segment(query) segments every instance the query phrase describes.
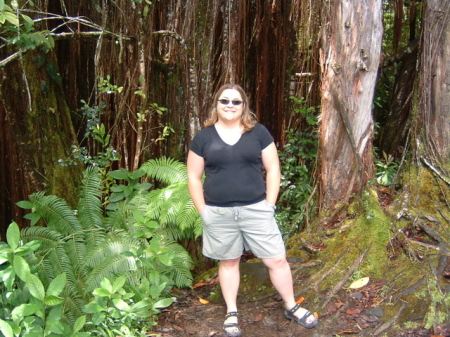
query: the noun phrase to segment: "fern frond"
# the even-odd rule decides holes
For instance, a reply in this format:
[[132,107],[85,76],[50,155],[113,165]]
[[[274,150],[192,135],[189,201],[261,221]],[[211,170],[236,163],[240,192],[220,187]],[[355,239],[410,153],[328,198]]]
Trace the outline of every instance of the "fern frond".
[[168,185],[187,179],[187,170],[185,164],[172,158],[163,157],[155,159],[152,159],[143,164],[140,169],[144,171],[149,178],[156,179]]
[[52,228],[65,235],[68,235],[73,233],[82,231],[82,227],[78,219],[75,215],[75,213],[67,204],[65,200],[53,195],[46,196],[43,192],[38,192],[31,195],[29,200],[35,210],[47,223],[47,227]]
[[[169,231],[173,234],[171,237],[176,240],[196,238],[202,234],[203,223],[199,221],[200,217],[194,206],[188,190],[187,181],[181,181],[170,185],[164,188],[153,191],[146,195],[147,205],[146,216],[159,222],[163,228]],[[178,234],[175,229],[175,228],[178,228]]]
[[80,221],[84,229],[97,228],[101,228],[103,223],[102,208],[101,198],[102,192],[102,187],[101,176],[98,168],[93,166],[92,166],[85,170],[79,197],[78,208],[78,213]]
[[168,238],[164,231],[158,233],[157,236],[160,240],[160,245],[165,248],[174,253],[176,257],[172,261],[175,267],[170,270],[166,269],[166,275],[175,282],[175,285],[180,288],[191,287],[192,285],[193,278],[190,270],[192,266],[192,259],[187,251],[179,244],[169,239]]
[[121,275],[126,275],[132,271],[138,270],[137,269],[134,257],[128,257],[122,254],[117,254],[107,258],[103,259],[103,261],[92,270],[86,280],[86,290],[91,291],[100,286],[101,280],[105,277],[111,277]]

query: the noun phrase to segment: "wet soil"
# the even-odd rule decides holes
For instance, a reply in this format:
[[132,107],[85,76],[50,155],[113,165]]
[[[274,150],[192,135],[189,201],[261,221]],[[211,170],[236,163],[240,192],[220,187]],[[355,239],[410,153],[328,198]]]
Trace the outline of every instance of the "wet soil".
[[[371,336],[385,323],[382,309],[378,307],[373,307],[371,301],[367,297],[368,292],[354,293],[343,291],[330,302],[326,313],[319,315],[319,325],[312,329],[307,329],[285,318],[283,314],[283,308],[281,300],[278,295],[274,294],[261,299],[243,301],[239,302],[240,323],[243,337],[294,337]],[[191,290],[176,290],[174,294],[178,301],[160,314],[158,324],[153,331],[161,336],[179,337],[190,336],[204,337],[226,336],[222,329],[226,309],[224,303],[212,303],[204,300],[212,293],[218,291],[216,281],[196,287]],[[407,328],[396,325],[378,334],[378,336],[389,337],[450,337],[450,325],[441,325],[439,331],[433,331],[420,328],[422,321],[418,319],[413,319],[415,328]],[[314,303],[301,303],[305,307],[313,311]]]

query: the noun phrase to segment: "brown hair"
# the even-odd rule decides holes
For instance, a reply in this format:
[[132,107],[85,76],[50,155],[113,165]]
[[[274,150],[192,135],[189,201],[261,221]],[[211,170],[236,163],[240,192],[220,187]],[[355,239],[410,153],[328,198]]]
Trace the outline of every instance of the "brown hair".
[[243,127],[245,132],[253,129],[257,121],[254,113],[250,110],[249,105],[249,101],[248,97],[242,87],[236,84],[226,84],[221,86],[214,96],[213,99],[213,103],[210,110],[209,117],[204,123],[205,127],[214,125],[218,119],[217,108],[218,100],[224,90],[231,89],[237,90],[240,94],[242,98],[243,102],[243,109],[241,123]]

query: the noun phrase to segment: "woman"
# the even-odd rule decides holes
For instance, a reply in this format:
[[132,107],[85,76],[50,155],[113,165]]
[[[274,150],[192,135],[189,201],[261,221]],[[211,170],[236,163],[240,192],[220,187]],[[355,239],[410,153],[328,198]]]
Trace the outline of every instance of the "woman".
[[[239,267],[240,259],[244,249],[252,251],[268,268],[272,283],[283,299],[285,307],[285,316],[308,328],[312,328],[317,325],[318,321],[313,314],[295,303],[292,277],[290,268],[286,260],[284,243],[274,217],[275,207],[280,185],[280,170],[277,150],[272,137],[265,127],[256,122],[255,116],[250,110],[247,96],[240,86],[233,84],[226,84],[219,89],[214,97],[210,118],[205,122],[205,126],[194,138],[190,146],[187,162],[189,190],[195,206],[204,221],[203,242],[203,254],[210,258],[220,260],[219,269],[219,281],[227,309],[223,328],[227,336],[241,336],[241,330],[238,323],[237,298],[240,279]],[[204,184],[201,177],[206,173]],[[266,172],[264,180],[263,168]]]

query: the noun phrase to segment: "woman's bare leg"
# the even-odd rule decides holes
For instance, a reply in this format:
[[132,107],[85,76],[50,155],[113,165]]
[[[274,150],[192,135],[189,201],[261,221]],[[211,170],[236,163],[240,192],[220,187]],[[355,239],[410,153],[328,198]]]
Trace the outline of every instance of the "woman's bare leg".
[[[261,259],[268,268],[271,281],[273,285],[280,295],[284,302],[285,308],[289,310],[296,305],[291,270],[285,256],[279,258]],[[307,310],[303,308],[299,308],[295,313],[296,316],[300,318],[304,315]],[[308,319],[308,323],[312,322],[316,318],[312,317]]]
[[[221,288],[222,294],[224,298],[227,308],[227,312],[237,311],[237,297],[240,281],[240,271],[239,269],[240,257],[232,260],[224,260],[220,261],[219,268],[219,281]],[[224,323],[238,323],[238,318],[236,317],[230,317]],[[232,332],[238,328],[230,328],[226,331]]]

